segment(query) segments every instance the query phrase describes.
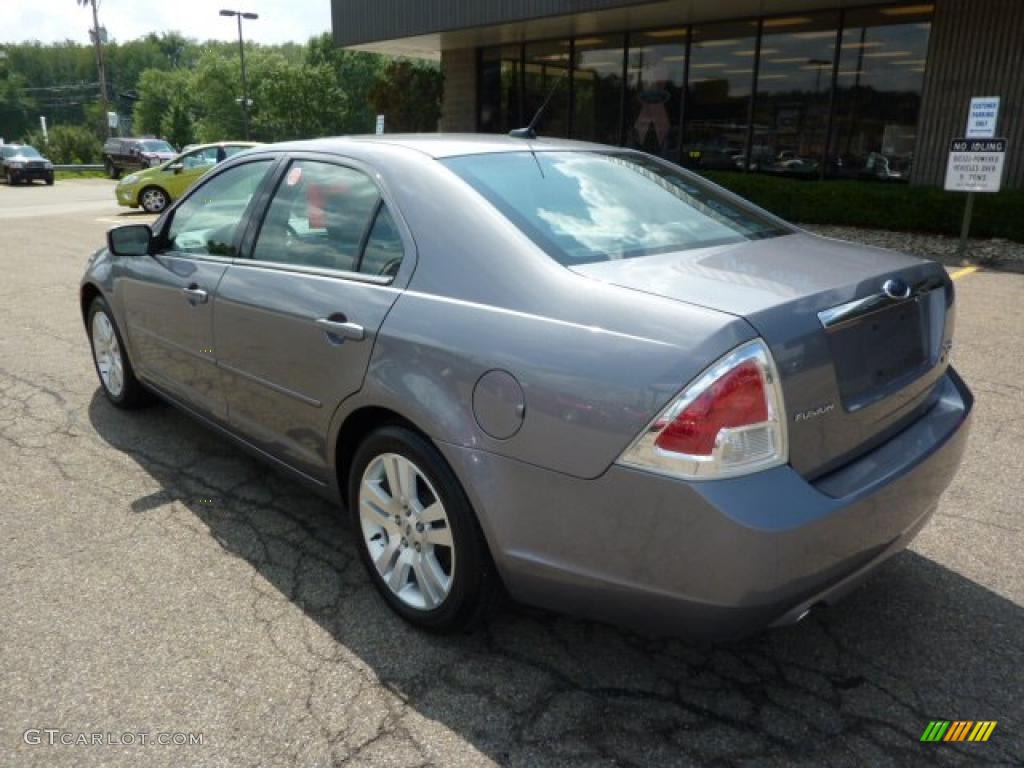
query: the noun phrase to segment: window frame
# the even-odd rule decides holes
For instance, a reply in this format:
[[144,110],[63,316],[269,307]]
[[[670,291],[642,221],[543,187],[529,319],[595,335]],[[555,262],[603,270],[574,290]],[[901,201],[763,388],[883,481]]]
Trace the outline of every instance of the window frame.
[[[258,210],[254,212],[245,231],[239,253],[231,262],[235,265],[286,272],[320,276],[379,286],[405,287],[411,277],[417,258],[414,240],[401,212],[378,171],[362,161],[348,156],[305,151],[283,153],[271,179],[263,191]],[[366,176],[377,189],[378,200],[364,228],[355,265],[357,271],[361,265],[367,243],[381,206],[386,205],[398,229],[403,244],[403,257],[401,266],[394,277],[371,275],[355,271],[253,259],[252,255],[273,201],[290,168],[297,161],[324,163],[359,172]]]

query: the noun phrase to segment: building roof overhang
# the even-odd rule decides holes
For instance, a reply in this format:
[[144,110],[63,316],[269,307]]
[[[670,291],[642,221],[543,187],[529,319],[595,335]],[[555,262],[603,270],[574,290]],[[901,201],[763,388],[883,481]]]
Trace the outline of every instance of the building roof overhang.
[[[490,0],[456,3],[434,0],[332,0],[334,39],[338,46],[393,55],[435,59],[445,50],[612,32],[640,30],[713,21],[793,14],[880,4],[877,0],[661,0],[657,2],[631,2],[627,0],[521,0],[517,3]],[[931,3],[914,2],[903,5],[919,6]]]

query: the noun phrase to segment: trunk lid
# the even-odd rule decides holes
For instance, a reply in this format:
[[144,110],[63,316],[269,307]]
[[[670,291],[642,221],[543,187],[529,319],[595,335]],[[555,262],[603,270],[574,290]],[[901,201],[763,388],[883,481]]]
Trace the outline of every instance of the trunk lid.
[[[748,321],[771,348],[780,376],[785,401],[791,465],[811,480],[845,464],[903,429],[932,404],[936,383],[946,369],[952,332],[952,285],[944,269],[935,263],[897,253],[801,233],[781,237],[639,258],[594,263],[572,267],[575,272],[604,282],[737,315]],[[891,279],[890,290],[897,298],[889,298],[882,287]]]

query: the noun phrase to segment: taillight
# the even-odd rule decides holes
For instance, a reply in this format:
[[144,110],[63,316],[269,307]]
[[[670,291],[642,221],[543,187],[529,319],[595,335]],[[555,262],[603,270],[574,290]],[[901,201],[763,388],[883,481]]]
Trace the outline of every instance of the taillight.
[[788,460],[783,403],[777,373],[770,353],[764,342],[758,339],[740,346],[712,365],[667,406],[620,458],[619,463],[688,479],[711,479],[739,475],[783,464]]

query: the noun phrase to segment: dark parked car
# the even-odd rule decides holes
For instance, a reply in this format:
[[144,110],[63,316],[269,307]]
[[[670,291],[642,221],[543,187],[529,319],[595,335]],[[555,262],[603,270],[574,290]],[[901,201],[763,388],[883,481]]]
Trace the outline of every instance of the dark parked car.
[[163,140],[151,138],[110,138],[105,142],[103,150],[105,170],[110,178],[118,179],[125,170],[137,170],[156,166],[175,157],[177,153],[172,146]]
[[8,144],[1,144],[0,149],[0,175],[11,185],[24,182],[29,183],[35,180],[45,181],[47,185],[54,185],[54,171],[52,162],[39,153],[34,147],[28,145]]
[[915,257],[813,236],[674,165],[636,151],[565,141],[437,135],[331,139],[256,147],[212,169],[154,224],[115,228],[87,266],[79,300],[102,388],[114,406],[134,408],[155,392],[349,510],[357,547],[376,586],[395,611],[421,627],[452,630],[477,620],[503,586],[521,601],[665,632],[722,637],[797,621],[817,606],[832,603],[909,542],[929,519],[961,461],[973,399],[951,364],[954,288],[942,266]]

